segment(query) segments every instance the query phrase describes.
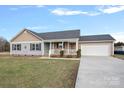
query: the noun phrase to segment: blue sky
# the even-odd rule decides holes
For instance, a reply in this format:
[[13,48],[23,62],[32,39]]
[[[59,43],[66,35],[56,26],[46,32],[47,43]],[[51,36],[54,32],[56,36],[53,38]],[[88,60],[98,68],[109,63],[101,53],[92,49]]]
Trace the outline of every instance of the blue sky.
[[72,29],[80,29],[81,31],[81,35],[85,35],[104,34],[110,34],[119,41],[124,41],[124,6],[93,6],[95,5],[89,6],[85,5],[81,6],[71,6],[73,5],[67,6],[46,6],[40,5],[42,6],[37,5],[33,6],[27,5],[29,6],[7,6],[1,5],[0,8],[0,36],[2,36],[9,40],[14,36],[20,31],[24,28],[27,28],[37,32],[43,32],[60,31]]

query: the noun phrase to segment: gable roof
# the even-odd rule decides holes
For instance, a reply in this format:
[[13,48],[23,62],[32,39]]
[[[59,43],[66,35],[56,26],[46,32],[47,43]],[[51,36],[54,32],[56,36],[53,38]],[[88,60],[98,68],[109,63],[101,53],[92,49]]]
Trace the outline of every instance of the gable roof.
[[15,39],[21,34],[25,31],[26,31],[34,36],[40,40],[42,40],[42,38],[36,35],[29,30],[24,28],[24,29],[20,31],[17,35],[10,40],[11,42]]
[[66,39],[75,38],[79,38],[80,36],[80,30],[68,30],[55,32],[51,32],[41,33],[37,33],[33,31],[29,30],[27,31],[29,31],[41,38],[45,40],[58,39]]
[[112,36],[108,34],[98,35],[94,35],[84,36],[80,36],[80,30],[79,29],[75,30],[67,30],[63,31],[53,32],[39,33],[32,31],[28,29],[23,29],[18,35],[14,37],[11,41],[21,34],[22,32],[26,31],[30,33],[36,37],[42,40],[46,40],[57,39],[68,39],[75,38],[79,38],[79,41],[85,41],[83,42],[88,41],[92,41],[90,42],[95,41],[114,41],[115,40]]
[[103,34],[105,35],[93,35],[85,36],[81,36],[79,39],[79,41],[105,41],[103,40],[108,41],[106,40],[114,41],[115,40],[112,36],[108,34]]

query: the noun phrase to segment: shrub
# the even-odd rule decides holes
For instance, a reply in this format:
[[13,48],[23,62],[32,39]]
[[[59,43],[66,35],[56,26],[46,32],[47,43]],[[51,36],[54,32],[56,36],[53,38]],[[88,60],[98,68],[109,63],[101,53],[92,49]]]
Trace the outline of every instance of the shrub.
[[77,58],[80,58],[81,56],[81,49],[78,49],[77,52]]
[[53,54],[49,57],[61,57],[59,55],[55,55]]
[[72,55],[67,55],[66,58],[72,58],[74,56]]
[[62,49],[60,52],[60,57],[63,57],[64,55],[64,51]]

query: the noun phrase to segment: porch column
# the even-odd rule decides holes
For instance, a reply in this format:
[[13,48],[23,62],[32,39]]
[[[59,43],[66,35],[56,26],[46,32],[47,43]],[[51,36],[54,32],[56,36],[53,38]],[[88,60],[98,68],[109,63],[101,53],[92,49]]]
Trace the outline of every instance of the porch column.
[[114,55],[114,41],[112,44],[112,55]]
[[63,40],[62,43],[62,50],[64,50],[63,47]]
[[68,43],[68,55],[69,53],[69,41]]
[[76,52],[78,49],[78,39],[76,42]]
[[53,44],[53,49],[52,47],[53,51],[53,55],[54,53],[54,41]]
[[42,48],[41,46],[42,52],[42,57],[44,54],[44,42],[42,40]]
[[10,55],[12,55],[12,43],[10,43]]
[[49,54],[49,58],[51,54],[51,41],[50,43]]

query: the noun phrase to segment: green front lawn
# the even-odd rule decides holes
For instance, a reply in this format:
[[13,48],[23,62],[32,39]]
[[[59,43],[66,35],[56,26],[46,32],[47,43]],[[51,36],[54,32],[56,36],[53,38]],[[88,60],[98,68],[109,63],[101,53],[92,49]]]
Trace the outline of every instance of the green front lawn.
[[124,55],[119,54],[115,54],[115,55],[112,56],[118,58],[119,58],[124,60]]
[[38,57],[11,57],[7,56],[9,57],[0,57],[0,87],[38,87],[66,87],[66,88],[70,87],[74,87],[77,73],[79,64],[79,61],[75,60],[50,59],[41,59]]

